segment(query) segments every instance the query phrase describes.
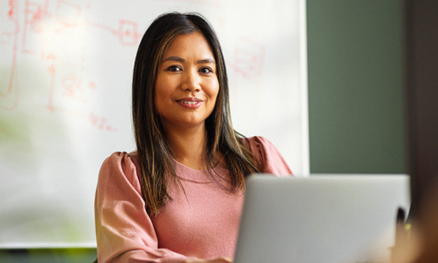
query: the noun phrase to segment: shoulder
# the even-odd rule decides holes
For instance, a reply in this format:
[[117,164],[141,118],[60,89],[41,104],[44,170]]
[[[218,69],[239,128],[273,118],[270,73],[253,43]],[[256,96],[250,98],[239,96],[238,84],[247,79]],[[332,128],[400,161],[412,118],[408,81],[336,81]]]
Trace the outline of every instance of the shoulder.
[[243,143],[245,147],[249,148],[254,156],[263,166],[263,173],[270,173],[280,175],[293,174],[283,157],[279,151],[271,141],[264,137],[260,136],[248,137],[250,138],[243,139]]
[[135,151],[130,153],[124,152],[115,152],[105,159],[104,164],[106,163],[121,162],[132,162],[134,158],[138,157],[137,156],[137,152]]
[[275,147],[273,143],[266,138],[261,136],[252,136],[254,137],[244,138],[242,139],[243,145],[249,149],[250,149],[254,156],[260,161],[264,158],[266,154],[270,154],[272,152],[278,152],[277,148]]
[[138,179],[138,175],[137,154],[136,152],[129,153],[125,152],[115,152],[105,159],[101,167],[99,174],[98,185],[101,186],[107,186],[112,185],[116,186],[122,183],[126,184],[127,183],[137,190],[141,190],[140,184]]
[[102,165],[101,170],[120,171],[128,172],[129,171],[133,169],[136,169],[136,156],[137,158],[136,152],[131,153],[129,154],[125,152],[115,152],[105,159]]
[[249,143],[249,146],[254,147],[252,146],[259,147],[263,147],[268,148],[275,147],[267,138],[260,136],[255,136],[251,137],[245,138],[244,137],[243,142],[247,147]]

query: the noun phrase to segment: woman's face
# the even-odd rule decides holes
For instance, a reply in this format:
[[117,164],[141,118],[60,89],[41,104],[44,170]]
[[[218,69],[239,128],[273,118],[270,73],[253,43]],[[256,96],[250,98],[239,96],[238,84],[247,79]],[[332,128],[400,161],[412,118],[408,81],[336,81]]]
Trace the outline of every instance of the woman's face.
[[157,112],[161,115],[166,128],[174,128],[189,127],[199,125],[204,125],[206,119],[212,112],[214,108],[219,89],[219,84],[216,72],[216,64],[213,53],[205,37],[199,32],[194,32],[190,34],[183,34],[176,37],[170,44],[164,54],[163,59],[159,67],[155,87],[155,105]]

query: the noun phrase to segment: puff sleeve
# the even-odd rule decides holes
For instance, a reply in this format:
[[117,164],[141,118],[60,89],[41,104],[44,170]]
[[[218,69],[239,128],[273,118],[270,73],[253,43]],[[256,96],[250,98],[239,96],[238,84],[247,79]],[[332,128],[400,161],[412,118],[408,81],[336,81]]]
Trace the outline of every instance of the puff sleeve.
[[255,158],[256,158],[262,163],[263,167],[263,173],[272,174],[279,176],[288,176],[294,174],[289,167],[276,147],[267,139],[263,137],[259,136],[255,136],[247,139],[245,144],[249,144],[249,146]]
[[95,203],[95,220],[98,258],[98,263],[113,263],[122,262],[126,263],[143,262],[181,262],[187,258],[182,255],[166,249],[160,249],[158,246],[158,240],[151,219],[145,209],[145,204],[141,192],[141,187],[137,175],[137,170],[131,156],[124,152],[118,152],[113,154],[105,160],[100,170],[96,192]]

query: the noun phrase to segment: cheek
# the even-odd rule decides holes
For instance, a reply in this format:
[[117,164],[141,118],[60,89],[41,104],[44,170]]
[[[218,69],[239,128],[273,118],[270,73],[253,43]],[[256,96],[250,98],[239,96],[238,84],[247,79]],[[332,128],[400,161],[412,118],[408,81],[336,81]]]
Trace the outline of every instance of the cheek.
[[165,78],[160,78],[158,77],[156,82],[154,96],[155,105],[164,104],[168,101],[170,97],[172,93],[172,92],[170,88],[171,87],[171,83]]
[[210,102],[208,109],[210,115],[214,110],[216,107],[217,102],[218,104],[219,86],[217,83],[216,85],[209,86],[211,87],[208,91],[208,96],[211,103]]
[[157,85],[155,87],[154,98],[154,102],[155,110],[160,114],[162,113],[162,109],[166,108],[165,107],[166,102],[165,100],[167,96],[166,95],[166,91],[167,90],[163,89],[163,86]]
[[217,98],[219,91],[219,85],[218,81],[212,81],[211,85],[210,86],[209,92],[209,96],[212,100],[216,101],[217,99]]

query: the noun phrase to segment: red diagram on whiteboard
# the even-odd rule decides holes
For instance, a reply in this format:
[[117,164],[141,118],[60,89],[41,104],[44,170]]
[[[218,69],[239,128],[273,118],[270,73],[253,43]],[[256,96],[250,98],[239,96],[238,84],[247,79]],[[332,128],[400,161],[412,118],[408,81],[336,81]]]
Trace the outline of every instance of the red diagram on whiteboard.
[[265,47],[258,43],[244,38],[240,38],[237,42],[235,46],[234,52],[234,56],[232,62],[232,66],[234,70],[240,77],[250,79],[258,79],[261,75],[264,66],[265,52]]
[[33,43],[38,43],[38,38],[41,33],[43,29],[43,17],[48,16],[45,12],[48,2],[48,0],[41,2],[43,3],[31,2],[27,0],[25,1],[24,18],[23,25],[22,48],[22,52],[27,53],[36,54],[38,51],[38,47]]
[[53,112],[57,111],[82,116],[91,126],[101,130],[113,131],[117,130],[110,125],[110,120],[88,109],[87,105],[91,102],[97,91],[102,88],[96,80],[84,77],[87,71],[86,64],[87,57],[84,52],[87,48],[81,34],[90,30],[98,30],[109,33],[118,45],[136,47],[142,35],[138,33],[138,26],[136,22],[125,19],[118,19],[115,27],[90,21],[85,15],[90,7],[90,0],[84,4],[66,0],[7,0],[7,11],[0,16],[6,16],[8,23],[0,33],[0,44],[2,48],[6,48],[10,50],[4,61],[10,61],[10,67],[7,72],[2,72],[2,78],[7,79],[7,84],[0,87],[0,110],[14,110],[20,103],[20,82],[17,76],[19,70],[17,66],[18,60],[31,58],[33,62],[38,59],[38,67],[44,69],[46,76],[45,80],[37,84],[46,83],[47,99],[47,105],[40,105]]
[[137,44],[139,39],[139,35],[137,31],[137,23],[131,21],[125,20],[120,20],[119,29],[118,34],[120,43],[127,45],[133,45],[133,46]]
[[[239,88],[242,84],[251,85],[251,92],[256,98],[256,104],[261,98],[260,91],[266,52],[265,46],[252,40],[244,38],[239,38],[235,44],[233,56],[229,62],[235,74],[233,79],[231,92],[233,93],[232,98],[236,99]],[[257,116],[257,107],[253,112],[253,117]]]
[[120,44],[128,46],[136,46],[142,36],[143,35],[137,32],[138,24],[135,22],[123,19],[119,20],[118,28],[117,30],[108,26],[102,24],[96,23],[89,23],[88,26],[91,27],[103,30],[110,33],[118,38]]
[[15,96],[10,104],[4,107],[11,109],[15,107],[17,103],[16,94],[14,94],[13,81],[14,81],[16,65],[17,61],[17,50],[19,37],[19,33],[20,29],[17,10],[17,5],[16,1],[10,0],[8,2],[7,19],[10,25],[5,31],[1,32],[0,39],[0,44],[11,48],[11,52],[8,51],[9,57],[3,57],[4,61],[10,60],[11,66],[6,74],[8,74],[3,78],[8,80],[8,84],[5,86],[0,86],[0,100],[8,97]]

